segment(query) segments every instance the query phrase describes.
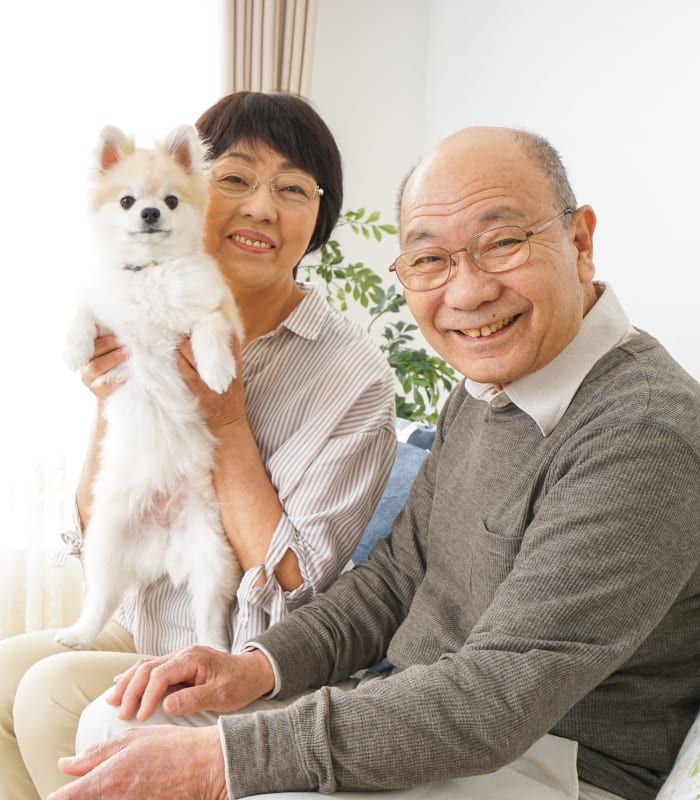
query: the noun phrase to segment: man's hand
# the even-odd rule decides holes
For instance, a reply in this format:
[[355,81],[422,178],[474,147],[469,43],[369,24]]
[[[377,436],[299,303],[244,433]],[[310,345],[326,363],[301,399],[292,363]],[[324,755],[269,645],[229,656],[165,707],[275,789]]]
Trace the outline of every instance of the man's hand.
[[225,780],[224,759],[217,726],[195,728],[164,725],[129,729],[113,739],[89,748],[82,755],[59,759],[59,767],[65,774],[82,777],[50,794],[50,800],[84,800],[92,798],[103,800],[188,800],[195,797],[226,800],[228,796]]
[[141,660],[128,671],[117,677],[115,688],[107,700],[113,705],[121,705],[119,719],[130,720],[138,710],[137,719],[141,721],[148,719],[171,687],[182,684],[187,686],[168,695],[163,702],[163,709],[170,714],[186,714],[200,711],[231,712],[243,707],[271,691],[274,686],[274,673],[266,656],[258,650],[233,656],[204,646],[192,646],[171,655]]

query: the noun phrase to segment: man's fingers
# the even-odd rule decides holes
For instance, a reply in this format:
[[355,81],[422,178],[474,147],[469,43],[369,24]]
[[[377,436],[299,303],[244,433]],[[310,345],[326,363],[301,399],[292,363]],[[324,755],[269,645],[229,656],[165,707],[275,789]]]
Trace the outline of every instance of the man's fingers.
[[121,705],[119,718],[125,720],[131,719],[139,708],[142,696],[148,685],[152,671],[163,659],[148,659],[137,663],[134,667],[121,676],[109,698],[109,702],[113,705]]
[[124,672],[119,674],[114,677],[114,687],[107,700],[111,705],[120,705],[124,692],[129,685],[140,666],[146,661],[152,659],[141,659],[135,664]]
[[169,678],[165,672],[167,665],[164,666],[152,672],[149,681],[142,694],[140,701],[140,707],[137,714],[137,720],[142,722],[148,719],[152,714],[156,708],[159,702],[167,693],[169,688],[173,685],[173,681]]
[[198,668],[197,662],[185,657],[176,656],[150,670],[149,678],[139,695],[140,707],[137,716],[138,721],[143,721],[149,718],[159,703],[171,687],[180,684],[189,684],[196,679]]
[[210,710],[214,711],[218,710],[213,705],[211,699],[212,693],[210,687],[206,685],[200,686],[186,687],[169,694],[163,701],[163,709],[170,714],[184,714],[200,712],[204,710]]
[[96,744],[86,749],[84,753],[73,756],[59,758],[58,763],[59,769],[66,774],[79,777],[84,775],[91,771],[121,749],[121,745],[116,738],[108,741]]
[[194,646],[169,656],[144,659],[115,679],[115,687],[108,699],[109,703],[116,706],[121,705],[119,719],[129,720],[136,714],[137,721],[145,721],[151,716],[158,705],[173,687],[178,687],[163,704],[164,710],[169,713],[181,714],[205,710],[221,710],[221,691],[215,687],[222,682],[216,678],[222,663],[231,656],[203,647]]
[[71,756],[69,757],[63,757],[58,759],[58,768],[64,773],[71,776],[80,777],[88,773],[92,768],[87,760],[82,756]]

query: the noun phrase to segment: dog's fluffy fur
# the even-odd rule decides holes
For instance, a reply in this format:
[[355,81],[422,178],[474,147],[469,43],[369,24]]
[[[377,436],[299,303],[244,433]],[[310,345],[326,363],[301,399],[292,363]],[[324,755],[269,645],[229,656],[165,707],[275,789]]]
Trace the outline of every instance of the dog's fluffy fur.
[[101,132],[96,158],[92,203],[99,261],[82,293],[79,310],[68,333],[65,358],[70,368],[79,369],[93,353],[96,332],[113,332],[130,353],[127,362],[106,375],[104,380],[119,382],[105,403],[106,433],[103,440],[83,552],[86,592],[83,612],[75,625],[57,632],[57,641],[76,648],[88,647],[108,621],[128,588],[148,584],[167,572],[175,585],[187,580],[191,595],[197,642],[224,650],[229,646],[228,613],[241,573],[223,530],[211,477],[214,441],[200,413],[197,399],[185,384],[177,366],[176,349],[182,337],[189,336],[199,376],[213,391],[224,392],[236,374],[229,337],[243,334],[233,299],[219,276],[217,265],[202,249],[203,223],[208,195],[206,149],[191,126],[179,126],[152,149],[140,148],[118,128],[108,127]]

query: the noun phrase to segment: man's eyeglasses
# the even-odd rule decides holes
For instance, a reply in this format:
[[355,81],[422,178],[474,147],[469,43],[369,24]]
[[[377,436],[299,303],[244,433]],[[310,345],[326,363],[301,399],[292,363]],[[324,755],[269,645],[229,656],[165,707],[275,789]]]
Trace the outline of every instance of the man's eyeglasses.
[[[270,191],[274,200],[284,206],[294,206],[310,202],[314,197],[323,195],[323,190],[311,177],[295,173],[281,173],[269,179]],[[255,172],[245,166],[222,163],[214,166],[212,174],[213,181],[218,190],[223,194],[231,197],[240,198],[254,193],[261,183]]]
[[518,226],[503,226],[484,231],[471,238],[465,246],[452,251],[439,247],[425,248],[400,255],[388,269],[394,271],[402,285],[411,291],[421,292],[438,288],[446,283],[451,277],[457,263],[453,257],[456,253],[465,252],[475,266],[488,273],[504,272],[523,265],[527,262],[531,254],[530,237],[542,232],[560,218],[574,213],[574,209],[566,208],[557,215],[528,231]]

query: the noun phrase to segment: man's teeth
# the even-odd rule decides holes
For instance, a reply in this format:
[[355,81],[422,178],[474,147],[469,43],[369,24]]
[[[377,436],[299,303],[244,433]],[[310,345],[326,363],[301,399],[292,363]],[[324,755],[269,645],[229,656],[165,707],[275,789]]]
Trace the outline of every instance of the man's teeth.
[[243,244],[261,249],[271,249],[272,245],[261,241],[255,240],[245,237],[238,235],[233,235],[231,238],[235,241]]
[[465,329],[460,332],[472,338],[477,338],[487,336],[497,331],[510,324],[516,318],[513,316],[509,317],[479,328]]

